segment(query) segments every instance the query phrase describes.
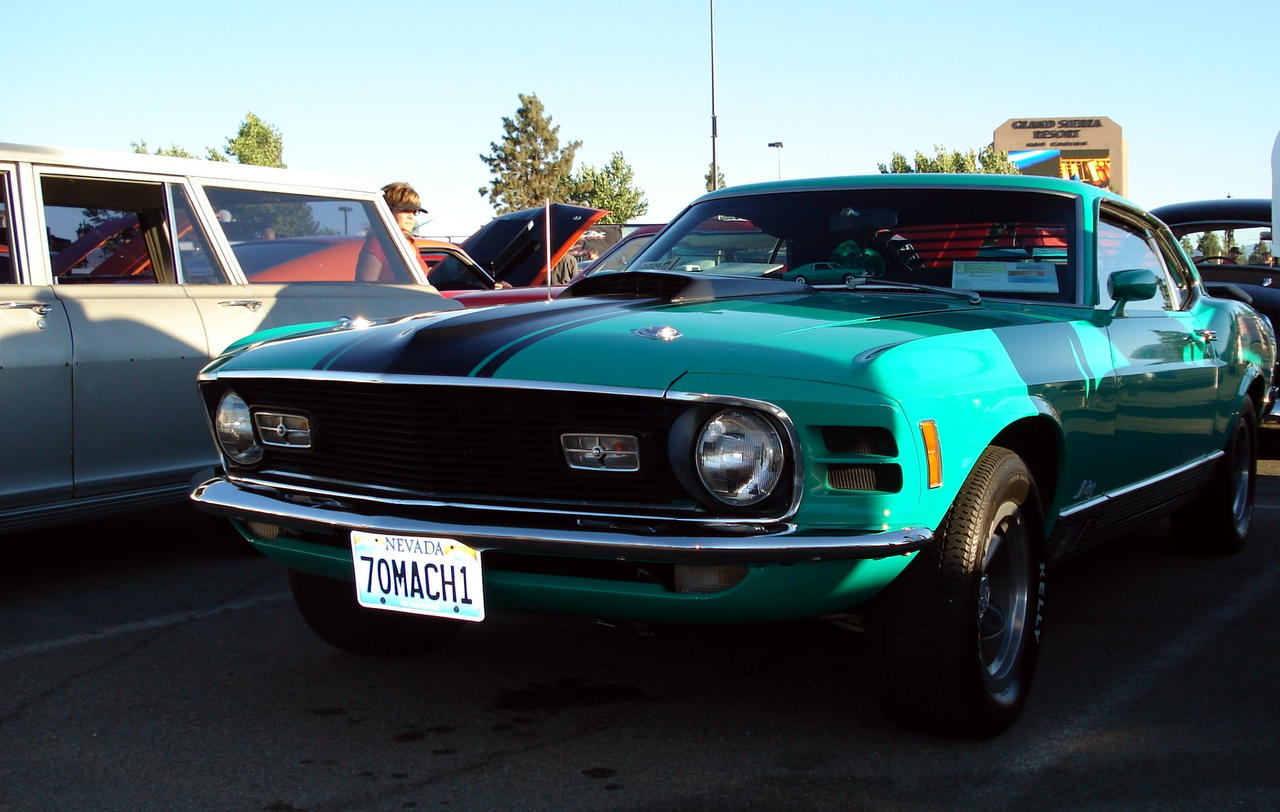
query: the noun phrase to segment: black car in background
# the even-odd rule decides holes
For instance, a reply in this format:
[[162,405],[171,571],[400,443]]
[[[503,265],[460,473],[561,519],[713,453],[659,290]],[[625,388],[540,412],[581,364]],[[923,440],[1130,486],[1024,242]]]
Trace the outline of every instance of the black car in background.
[[1211,295],[1245,300],[1271,320],[1273,327],[1280,326],[1280,262],[1275,253],[1271,200],[1263,198],[1227,198],[1176,203],[1154,208],[1150,212],[1166,223],[1191,257]]

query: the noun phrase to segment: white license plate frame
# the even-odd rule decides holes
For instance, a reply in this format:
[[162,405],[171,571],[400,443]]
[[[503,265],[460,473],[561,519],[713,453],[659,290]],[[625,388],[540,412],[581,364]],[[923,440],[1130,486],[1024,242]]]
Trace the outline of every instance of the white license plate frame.
[[480,551],[454,539],[400,534],[382,534],[353,530],[350,534],[357,603],[368,608],[472,622],[484,621],[485,611]]

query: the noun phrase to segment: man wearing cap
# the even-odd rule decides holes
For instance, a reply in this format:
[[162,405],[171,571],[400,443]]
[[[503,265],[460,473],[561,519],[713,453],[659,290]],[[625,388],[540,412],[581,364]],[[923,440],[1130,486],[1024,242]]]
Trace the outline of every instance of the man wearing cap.
[[[418,253],[412,232],[416,224],[417,214],[427,212],[421,207],[419,194],[406,182],[392,182],[382,188],[383,195],[413,253],[426,273],[427,269]],[[383,278],[387,263],[385,255],[375,235],[371,233],[362,248],[357,265],[356,276],[358,281],[378,281]]]
[[1231,264],[1240,264],[1240,260],[1242,252],[1241,248],[1237,246],[1234,246],[1229,249],[1228,253],[1229,259]]

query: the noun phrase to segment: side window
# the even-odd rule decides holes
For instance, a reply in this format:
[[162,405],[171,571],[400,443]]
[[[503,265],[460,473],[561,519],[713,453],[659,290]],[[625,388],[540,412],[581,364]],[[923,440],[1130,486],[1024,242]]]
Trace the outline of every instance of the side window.
[[164,185],[160,183],[46,175],[41,178],[47,245],[55,284],[172,283],[176,281],[171,257],[167,225]]
[[208,240],[194,213],[194,209],[184,188],[177,184],[169,184],[169,196],[173,213],[174,229],[173,237],[176,243],[179,280],[187,284],[226,284],[227,277],[216,256],[210,248]]
[[1179,302],[1184,303],[1188,300],[1193,283],[1193,272],[1178,249],[1176,240],[1171,233],[1163,232],[1156,232],[1156,241],[1164,260],[1164,265],[1177,291],[1176,297]]
[[1107,307],[1112,304],[1109,281],[1112,274],[1122,270],[1143,269],[1152,271],[1158,279],[1159,294],[1154,299],[1129,303],[1127,312],[1147,310],[1176,310],[1182,307],[1186,293],[1185,286],[1179,286],[1169,272],[1158,250],[1153,236],[1142,227],[1119,219],[1108,219],[1104,217],[1097,229],[1099,294],[1100,304]]
[[[304,283],[331,282],[412,283],[416,281],[395,240],[405,240],[400,234],[392,234],[379,216],[374,203],[368,200],[211,186],[204,189],[239,264],[249,283]],[[374,267],[373,273],[357,274],[358,268]]]
[[13,242],[11,236],[11,211],[8,198],[9,178],[7,172],[0,171],[0,284],[14,284],[18,282],[18,277],[15,257],[13,255]]

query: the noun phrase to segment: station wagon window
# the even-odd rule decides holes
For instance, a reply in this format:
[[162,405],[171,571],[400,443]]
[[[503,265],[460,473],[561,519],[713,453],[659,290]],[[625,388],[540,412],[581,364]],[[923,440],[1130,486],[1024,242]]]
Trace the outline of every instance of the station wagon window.
[[1143,269],[1152,271],[1157,279],[1159,295],[1151,300],[1130,302],[1126,307],[1126,312],[1149,310],[1177,310],[1183,306],[1187,295],[1187,286],[1178,282],[1168,269],[1158,249],[1154,235],[1138,223],[1104,213],[1097,228],[1098,275],[1099,283],[1099,305],[1109,307],[1114,303],[1109,293],[1109,280],[1112,274],[1122,270]]
[[0,284],[13,284],[19,282],[15,259],[13,255],[13,243],[11,237],[11,222],[10,208],[8,200],[8,181],[9,177],[7,172],[0,172]]
[[[242,270],[250,283],[306,283],[329,282],[411,283],[416,281],[395,240],[404,241],[398,233],[393,234],[379,217],[375,204],[369,200],[224,187],[206,187],[205,191]],[[358,278],[357,269],[362,254],[374,253],[380,261],[377,279]]]
[[140,182],[49,175],[41,178],[46,233],[45,237],[55,284],[89,283],[94,284],[175,282],[168,235],[164,184],[157,182]]
[[697,204],[636,258],[631,269],[671,269],[689,272],[775,278],[802,282],[818,288],[845,288],[866,285],[892,288],[894,282],[978,291],[983,297],[1070,303],[1080,302],[1076,233],[1076,200],[1070,196],[1012,191],[979,191],[923,188],[812,191],[717,198]]
[[187,284],[226,284],[228,280],[218,260],[210,248],[208,240],[194,212],[194,208],[186,191],[181,185],[171,184],[169,188],[170,205],[172,209],[174,226],[173,232],[177,247],[177,261],[180,280]]

